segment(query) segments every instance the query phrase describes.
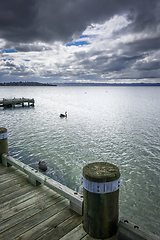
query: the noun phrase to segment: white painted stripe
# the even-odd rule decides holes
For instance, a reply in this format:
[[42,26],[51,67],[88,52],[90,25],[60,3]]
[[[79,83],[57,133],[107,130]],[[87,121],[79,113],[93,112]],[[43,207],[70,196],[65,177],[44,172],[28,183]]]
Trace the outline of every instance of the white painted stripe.
[[83,187],[88,191],[94,193],[101,194],[110,193],[118,190],[120,186],[121,182],[121,177],[118,179],[114,181],[101,183],[93,182],[88,180],[83,176],[82,180],[83,184]]
[[7,137],[7,132],[5,133],[1,133],[0,136],[0,141],[2,139],[6,139]]

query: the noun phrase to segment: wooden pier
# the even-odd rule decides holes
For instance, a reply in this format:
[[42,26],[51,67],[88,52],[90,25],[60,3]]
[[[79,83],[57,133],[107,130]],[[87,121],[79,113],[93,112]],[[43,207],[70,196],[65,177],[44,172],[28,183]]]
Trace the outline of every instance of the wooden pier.
[[[0,163],[0,193],[1,191],[0,200],[0,240],[23,239],[28,240],[34,239],[53,240],[60,239],[64,240],[68,239],[81,240],[79,239],[88,240],[94,239],[91,237],[84,231],[82,223],[82,216],[76,213],[70,209],[69,202],[68,200],[47,187],[43,185],[34,186],[29,182],[28,178],[25,174],[14,167],[7,168]],[[110,238],[112,240],[118,240],[117,236]]]
[[27,176],[23,173],[13,167],[7,168],[0,164],[0,190],[1,194],[0,199],[0,239],[8,240],[11,239],[60,239],[70,232],[76,228],[76,232],[77,230],[81,236],[86,235],[81,226],[82,217],[70,209],[69,205],[69,201],[52,190],[43,185],[40,185],[36,187],[31,184],[28,180]]
[[[41,184],[42,185],[35,186],[30,183],[27,175],[14,167],[15,166],[6,167],[0,163],[0,236],[0,240],[9,240],[13,239],[30,240],[36,239],[49,240],[68,240],[72,239],[77,240],[95,240],[84,231],[82,221],[83,217],[70,209],[69,201],[51,189]],[[138,228],[133,224],[120,221],[119,224],[119,233],[112,237],[106,240],[134,240],[132,239],[141,240],[159,240],[160,238]]]
[[3,98],[3,100],[0,100],[0,107],[8,108],[9,107],[13,107],[13,108],[17,105],[22,105],[20,106],[24,107],[26,103],[28,107],[29,106],[34,106],[35,100],[34,102],[34,98],[30,99],[26,98],[19,98],[7,99]]

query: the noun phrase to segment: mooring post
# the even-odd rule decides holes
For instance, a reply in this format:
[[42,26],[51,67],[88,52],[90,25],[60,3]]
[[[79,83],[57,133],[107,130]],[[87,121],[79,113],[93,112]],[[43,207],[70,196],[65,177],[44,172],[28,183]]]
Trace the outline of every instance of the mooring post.
[[117,234],[118,230],[118,213],[119,209],[118,202],[119,195],[120,177],[120,173],[118,167],[112,164],[105,162],[94,162],[96,163],[91,163],[87,165],[83,168],[83,194],[84,200],[83,217],[84,215],[83,224],[84,230],[91,236],[94,238],[98,238],[102,239],[109,238]]
[[34,108],[34,102],[35,104],[34,98],[32,98],[32,105]]
[[7,129],[2,127],[0,127],[0,163],[2,163],[2,154],[4,153],[8,154],[8,144],[7,133]]

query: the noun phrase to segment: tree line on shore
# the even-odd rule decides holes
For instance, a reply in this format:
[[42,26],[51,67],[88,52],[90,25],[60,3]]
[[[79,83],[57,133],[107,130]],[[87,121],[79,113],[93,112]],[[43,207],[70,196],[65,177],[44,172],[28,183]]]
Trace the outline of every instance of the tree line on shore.
[[57,85],[46,83],[32,82],[25,82],[19,81],[21,82],[5,82],[7,83],[3,82],[5,83],[0,83],[0,86],[57,86]]

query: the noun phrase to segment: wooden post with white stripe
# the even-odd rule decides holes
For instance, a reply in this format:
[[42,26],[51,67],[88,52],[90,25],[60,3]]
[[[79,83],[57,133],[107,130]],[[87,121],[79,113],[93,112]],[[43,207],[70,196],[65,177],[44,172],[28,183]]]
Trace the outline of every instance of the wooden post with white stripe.
[[2,163],[2,154],[4,153],[8,154],[8,146],[7,133],[7,129],[2,127],[0,127],[0,163]]
[[83,224],[84,229],[88,234],[94,238],[98,238],[103,239],[109,238],[117,234],[118,230],[118,212],[119,208],[118,204],[120,180],[120,173],[118,167],[112,164],[105,162],[94,162],[96,163],[91,163],[87,165],[83,168],[83,190],[84,204],[83,213],[84,217]]

